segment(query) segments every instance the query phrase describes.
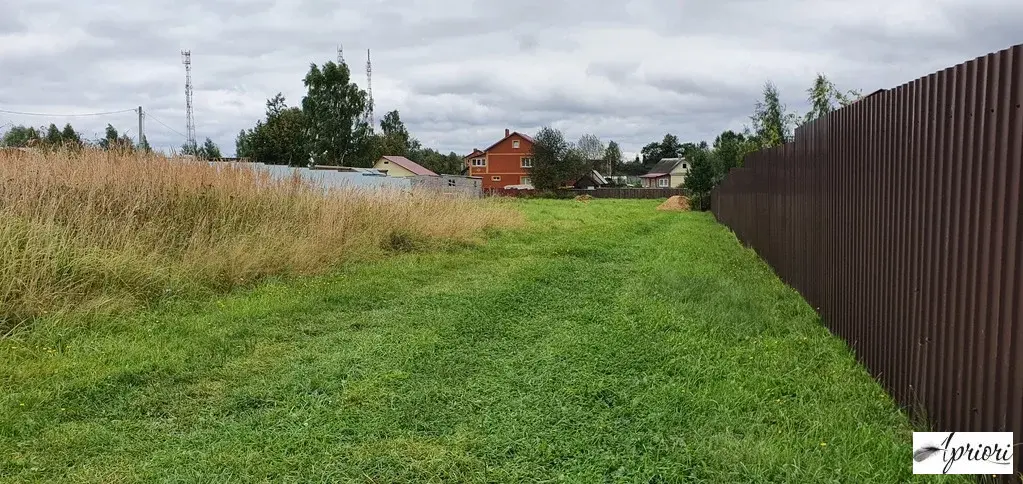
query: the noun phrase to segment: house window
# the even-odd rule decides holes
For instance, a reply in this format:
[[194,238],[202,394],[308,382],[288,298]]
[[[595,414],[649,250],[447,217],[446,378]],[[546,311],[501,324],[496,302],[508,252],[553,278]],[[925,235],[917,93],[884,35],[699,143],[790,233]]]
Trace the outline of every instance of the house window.
[[477,167],[481,167],[486,166],[486,162],[485,158],[476,158],[472,160],[472,165]]
[[531,168],[532,166],[533,159],[530,157],[525,157],[521,158],[521,167],[526,168]]
[[666,177],[662,178],[659,178],[657,182],[659,188],[660,187],[669,187],[669,183],[671,181]]
[[520,141],[518,140],[513,140],[512,144],[514,149],[519,149],[520,145]]
[[450,187],[452,187],[456,186],[456,183],[454,179],[448,179],[447,181],[447,185]]
[[501,177],[499,176],[492,176],[492,181],[498,182],[496,181],[501,181]]
[[520,183],[524,185],[531,185],[531,181],[530,177],[521,177],[521,181]]
[[682,164],[682,169],[685,169],[683,170],[687,169],[687,164],[685,163]]

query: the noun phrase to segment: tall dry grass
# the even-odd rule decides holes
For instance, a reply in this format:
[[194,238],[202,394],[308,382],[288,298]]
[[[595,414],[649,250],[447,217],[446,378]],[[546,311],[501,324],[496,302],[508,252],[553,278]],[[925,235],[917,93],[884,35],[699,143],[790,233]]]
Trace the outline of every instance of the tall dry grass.
[[170,294],[189,294],[222,291],[269,276],[321,273],[343,262],[425,242],[464,241],[477,237],[483,229],[518,223],[518,214],[483,200],[453,199],[422,192],[404,195],[393,191],[326,190],[298,180],[284,181],[245,167],[214,167],[204,163],[179,159],[88,150],[79,152],[39,153],[0,152],[0,336],[46,313],[113,311],[133,308]]

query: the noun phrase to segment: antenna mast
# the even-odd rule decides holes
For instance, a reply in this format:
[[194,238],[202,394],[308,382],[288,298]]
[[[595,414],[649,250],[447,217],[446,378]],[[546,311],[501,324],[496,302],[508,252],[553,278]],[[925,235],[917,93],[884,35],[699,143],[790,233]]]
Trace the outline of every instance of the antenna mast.
[[191,77],[191,69],[190,50],[181,50],[182,62],[185,66],[186,78],[185,90],[186,100],[186,125],[187,143],[192,149],[196,149],[195,128],[193,112],[193,102],[192,97],[193,93],[193,89]]
[[345,63],[343,55],[343,44],[339,43],[337,49],[337,63],[340,65]]
[[368,101],[367,112],[368,124],[372,133],[375,124],[373,112],[373,105],[374,105],[371,80],[372,76],[372,70],[370,56],[370,49],[367,49],[366,75],[367,77],[367,87]]

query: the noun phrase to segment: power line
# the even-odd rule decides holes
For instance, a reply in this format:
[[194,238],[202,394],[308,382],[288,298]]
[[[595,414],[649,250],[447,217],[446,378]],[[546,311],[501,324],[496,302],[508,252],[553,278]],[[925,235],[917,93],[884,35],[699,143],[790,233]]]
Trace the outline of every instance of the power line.
[[128,109],[116,111],[89,113],[67,114],[55,114],[37,113],[13,111],[0,109],[0,113],[31,116],[54,117],[74,117],[97,116],[119,114],[129,112],[135,112],[138,110],[134,109]]
[[152,115],[149,111],[145,111],[145,116],[155,121],[166,128],[182,137],[187,141],[188,137],[184,134],[176,130],[160,120]]

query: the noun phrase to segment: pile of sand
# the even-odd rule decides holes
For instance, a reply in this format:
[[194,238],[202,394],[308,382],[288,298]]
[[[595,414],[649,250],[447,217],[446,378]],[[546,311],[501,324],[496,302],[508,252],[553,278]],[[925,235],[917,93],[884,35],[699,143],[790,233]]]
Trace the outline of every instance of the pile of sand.
[[657,210],[662,211],[687,211],[690,209],[688,199],[682,196],[673,196],[657,207]]
[[578,201],[587,202],[593,199],[593,197],[589,195],[583,194],[585,195],[580,195],[575,197],[575,200]]

